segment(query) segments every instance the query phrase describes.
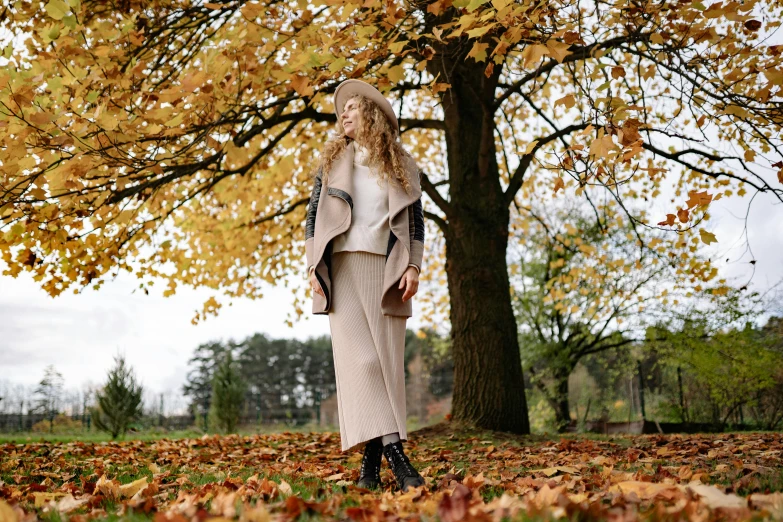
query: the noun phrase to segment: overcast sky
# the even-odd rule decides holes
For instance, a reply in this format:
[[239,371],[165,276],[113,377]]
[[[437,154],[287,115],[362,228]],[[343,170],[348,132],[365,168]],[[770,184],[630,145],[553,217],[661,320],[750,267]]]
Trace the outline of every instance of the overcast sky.
[[165,298],[160,296],[166,285],[157,284],[148,296],[141,291],[132,292],[139,282],[134,276],[126,275],[106,284],[98,292],[90,289],[79,295],[66,292],[55,298],[50,297],[26,272],[15,278],[0,275],[0,377],[8,381],[30,385],[39,382],[46,366],[53,363],[63,375],[66,388],[79,388],[87,381],[102,382],[115,354],[122,351],[150,391],[178,393],[185,380],[187,361],[197,345],[215,340],[241,339],[259,331],[275,337],[304,339],[330,333],[326,316],[312,316],[290,328],[284,322],[292,300],[291,289],[270,289],[263,300],[238,300],[230,307],[224,306],[217,318],[211,317],[195,326],[190,322],[200,304],[211,294],[207,291],[179,288],[176,295]]

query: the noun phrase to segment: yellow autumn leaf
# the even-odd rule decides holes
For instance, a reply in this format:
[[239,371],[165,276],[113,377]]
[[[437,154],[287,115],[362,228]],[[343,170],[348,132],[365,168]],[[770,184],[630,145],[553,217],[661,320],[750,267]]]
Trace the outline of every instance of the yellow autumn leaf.
[[523,154],[526,155],[532,153],[537,144],[539,140],[536,140],[528,144]]
[[58,20],[62,20],[70,11],[70,10],[66,3],[61,0],[52,0],[46,4],[44,8],[51,18]]
[[110,130],[115,130],[118,126],[119,122],[117,118],[113,113],[109,113],[105,111],[99,115],[96,121],[103,129]]
[[466,58],[471,57],[477,62],[482,62],[486,60],[487,54],[488,43],[474,42],[474,44]]
[[[600,136],[593,140],[590,146],[589,153],[592,156],[596,158],[608,158],[612,152],[618,150],[618,146],[612,141],[612,136],[607,134]],[[604,133],[599,131],[599,135]]]
[[63,492],[33,492],[34,501],[34,505],[36,508],[40,508],[47,504],[49,501],[53,501],[60,497],[64,496],[66,494]]
[[130,483],[119,486],[119,493],[124,497],[130,498],[134,496],[138,492],[146,488],[149,484],[146,476]]
[[398,54],[400,53],[405,45],[409,43],[409,41],[407,40],[402,40],[400,41],[394,42],[388,45],[389,50],[393,53]]
[[398,65],[389,69],[386,74],[387,78],[393,83],[398,83],[402,81],[405,77],[405,71],[402,65]]
[[544,56],[549,54],[550,50],[545,45],[537,44],[526,46],[522,53],[525,68],[531,68]]
[[165,121],[165,126],[170,127],[178,127],[184,120],[186,114],[183,110],[174,117],[166,122]]
[[0,521],[7,522],[18,522],[19,518],[16,511],[4,500],[0,498]]
[[570,53],[569,49],[570,45],[563,42],[560,42],[553,39],[547,40],[546,46],[549,55],[556,59],[560,64]]
[[714,234],[703,229],[699,229],[701,230],[699,231],[701,240],[704,244],[708,245],[712,243],[717,242],[716,236]]
[[467,33],[470,38],[478,38],[484,35],[490,30],[498,24],[496,23],[492,23],[481,27],[467,31]]

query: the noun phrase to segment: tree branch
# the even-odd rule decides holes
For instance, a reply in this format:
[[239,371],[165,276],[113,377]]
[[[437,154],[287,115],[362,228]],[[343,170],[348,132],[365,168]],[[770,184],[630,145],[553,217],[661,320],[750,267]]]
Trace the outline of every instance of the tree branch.
[[582,123],[580,124],[573,124],[561,129],[546,137],[539,139],[536,144],[530,152],[522,156],[520,163],[510,180],[509,185],[504,193],[506,198],[507,204],[511,204],[516,193],[522,185],[527,170],[534,158],[535,154],[540,148],[549,143],[573,132],[587,128],[588,123]]

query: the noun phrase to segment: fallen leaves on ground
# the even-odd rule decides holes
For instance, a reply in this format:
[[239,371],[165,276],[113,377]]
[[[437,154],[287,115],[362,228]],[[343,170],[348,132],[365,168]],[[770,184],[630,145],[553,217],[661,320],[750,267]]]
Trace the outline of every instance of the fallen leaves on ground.
[[207,436],[197,439],[113,442],[0,444],[0,522],[31,522],[56,511],[77,522],[117,515],[142,514],[154,522],[193,522],[237,519],[243,522],[290,521],[307,514],[335,520],[384,521],[438,517],[442,522],[471,521],[499,522],[508,517],[588,519],[747,520],[763,517],[783,520],[783,434],[762,433],[545,439],[466,430],[447,422],[410,433],[404,447],[414,465],[425,478],[427,485],[399,492],[386,462],[382,466],[383,490],[372,491],[356,487],[362,453],[342,454],[338,433],[285,433],[249,436]]

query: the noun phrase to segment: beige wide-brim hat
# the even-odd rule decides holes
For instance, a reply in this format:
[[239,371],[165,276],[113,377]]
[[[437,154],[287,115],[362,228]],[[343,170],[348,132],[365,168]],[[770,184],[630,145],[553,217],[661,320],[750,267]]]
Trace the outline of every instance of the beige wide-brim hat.
[[380,107],[389,119],[396,131],[399,135],[399,124],[393,109],[389,101],[373,86],[363,81],[355,79],[348,79],[339,84],[334,93],[334,101],[335,111],[339,120],[345,104],[352,95],[358,93],[370,99]]

